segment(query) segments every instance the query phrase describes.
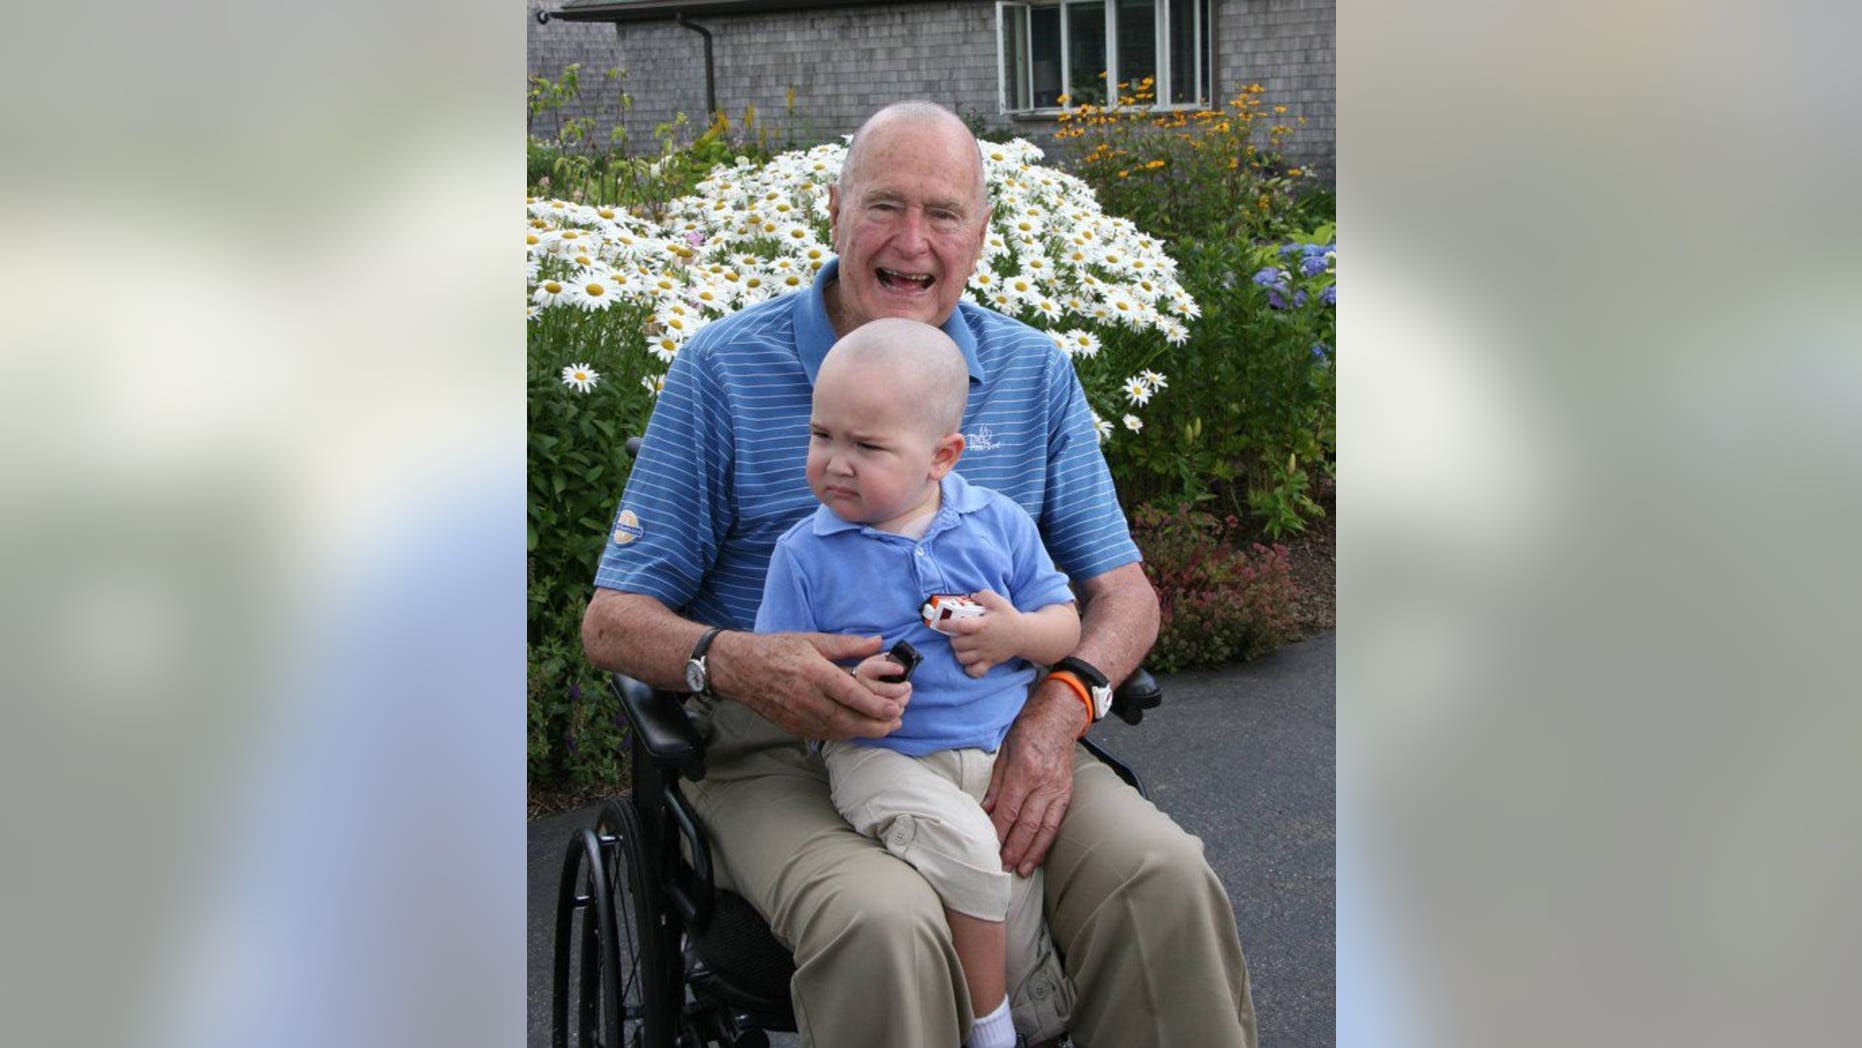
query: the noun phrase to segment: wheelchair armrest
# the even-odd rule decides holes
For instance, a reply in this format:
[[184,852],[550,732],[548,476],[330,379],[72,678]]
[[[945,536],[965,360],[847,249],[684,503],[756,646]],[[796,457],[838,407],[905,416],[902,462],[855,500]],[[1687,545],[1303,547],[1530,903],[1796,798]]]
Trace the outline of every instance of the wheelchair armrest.
[[1111,706],[1112,712],[1131,725],[1140,724],[1144,711],[1155,708],[1162,703],[1162,690],[1152,675],[1141,666],[1115,690]]
[[705,744],[677,693],[661,691],[621,673],[612,673],[609,678],[610,686],[617,696],[631,728],[653,760],[689,780],[701,780],[705,773],[703,757]]

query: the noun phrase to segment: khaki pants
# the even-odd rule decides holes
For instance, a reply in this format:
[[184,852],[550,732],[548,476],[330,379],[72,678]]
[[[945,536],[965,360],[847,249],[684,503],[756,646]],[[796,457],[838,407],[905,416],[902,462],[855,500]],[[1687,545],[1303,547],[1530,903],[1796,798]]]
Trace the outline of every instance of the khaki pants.
[[[719,881],[754,905],[796,957],[790,996],[803,1042],[815,1048],[857,1048],[880,1044],[910,1048],[957,1048],[970,1025],[970,1004],[938,896],[912,867],[851,828],[830,804],[826,768],[805,746],[734,701],[698,708],[714,735],[707,757],[707,778],[684,787],[710,830]],[[1081,1048],[1256,1046],[1255,1023],[1247,973],[1226,893],[1202,857],[1202,846],[1083,750],[1076,748],[1073,800],[1046,860],[1042,887],[1045,917],[1077,993],[1069,1029]]]
[[916,758],[880,747],[830,741],[819,750],[829,772],[831,802],[854,829],[906,861],[932,886],[946,908],[983,920],[1005,923],[1005,972],[1014,1028],[1034,1043],[1065,1033],[1075,994],[1060,965],[1043,918],[1043,868],[1024,879],[1002,869],[996,830],[980,804],[987,791],[995,754],[979,749],[944,750]]

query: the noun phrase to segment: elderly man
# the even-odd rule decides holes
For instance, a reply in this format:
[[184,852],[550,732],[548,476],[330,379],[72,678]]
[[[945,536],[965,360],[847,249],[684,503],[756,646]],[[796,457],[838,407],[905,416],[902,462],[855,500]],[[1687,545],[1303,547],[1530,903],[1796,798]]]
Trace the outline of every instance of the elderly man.
[[1042,679],[1002,745],[985,800],[1020,889],[1009,922],[1047,918],[1072,987],[1032,978],[1010,989],[1018,1026],[1053,1038],[1064,1022],[1078,1044],[1103,1047],[1255,1045],[1248,976],[1226,894],[1202,857],[1202,846],[1074,743],[1103,712],[1096,683],[1129,675],[1156,637],[1157,603],[1129,537],[1082,393],[1067,358],[1039,331],[959,299],[982,253],[990,214],[976,141],[953,113],[931,103],[901,103],[878,111],[856,134],[828,203],[837,256],[808,291],[763,303],[706,327],[676,357],[630,478],[582,628],[590,659],[664,688],[695,690],[694,707],[713,733],[706,779],[687,788],[712,833],[721,881],[756,907],[796,957],[791,999],[804,1042],[824,1046],[901,1045],[954,1048],[973,1021],[963,977],[937,895],[910,866],[847,826],[830,803],[825,768],[802,740],[882,736],[898,726],[901,706],[872,693],[835,664],[877,653],[880,637],[751,633],[774,540],[815,506],[804,476],[812,384],[827,349],[842,335],[877,317],[910,317],[942,328],[961,348],[970,375],[965,476],[1018,502],[1038,521],[1047,547],[1082,595],[1082,635],[1067,674]]

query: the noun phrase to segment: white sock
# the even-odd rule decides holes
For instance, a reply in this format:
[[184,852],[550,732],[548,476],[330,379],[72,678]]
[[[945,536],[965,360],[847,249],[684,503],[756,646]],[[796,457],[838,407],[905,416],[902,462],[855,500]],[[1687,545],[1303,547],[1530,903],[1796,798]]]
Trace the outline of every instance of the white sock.
[[988,1015],[975,1020],[964,1048],[1014,1048],[1016,1037],[1008,1002],[1006,996],[999,1006]]

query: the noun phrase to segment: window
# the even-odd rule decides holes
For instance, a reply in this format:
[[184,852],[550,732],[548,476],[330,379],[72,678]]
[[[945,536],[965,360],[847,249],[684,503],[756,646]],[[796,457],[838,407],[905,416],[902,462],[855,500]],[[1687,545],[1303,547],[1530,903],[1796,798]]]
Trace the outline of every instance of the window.
[[1031,0],[997,3],[1000,105],[1004,113],[1059,109],[1063,93],[1073,104],[1107,104],[1107,85],[1153,78],[1155,106],[1200,106],[1209,102],[1212,59],[1210,0]]

